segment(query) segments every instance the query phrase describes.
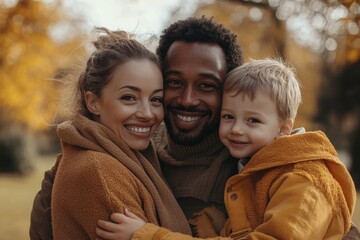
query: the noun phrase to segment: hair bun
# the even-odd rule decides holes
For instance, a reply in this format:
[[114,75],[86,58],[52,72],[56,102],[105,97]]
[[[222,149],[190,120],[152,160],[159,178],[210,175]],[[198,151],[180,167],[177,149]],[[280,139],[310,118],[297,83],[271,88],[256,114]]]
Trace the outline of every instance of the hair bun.
[[125,31],[120,30],[116,31],[111,31],[108,29],[104,27],[98,27],[94,29],[94,31],[97,35],[97,40],[94,41],[93,44],[97,50],[105,48],[107,48],[119,42],[120,41],[129,40],[133,40],[132,35]]

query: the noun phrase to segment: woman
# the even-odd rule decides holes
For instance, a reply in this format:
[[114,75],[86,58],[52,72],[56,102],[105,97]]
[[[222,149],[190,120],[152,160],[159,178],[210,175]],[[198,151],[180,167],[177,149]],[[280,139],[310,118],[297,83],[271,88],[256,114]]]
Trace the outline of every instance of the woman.
[[95,229],[98,219],[109,219],[112,212],[123,212],[127,208],[148,222],[163,226],[179,232],[190,233],[186,219],[172,194],[160,176],[160,169],[150,138],[152,134],[161,122],[164,114],[162,105],[163,89],[163,81],[156,56],[135,40],[130,38],[125,32],[111,32],[101,27],[102,34],[94,43],[96,50],[88,60],[85,71],[80,75],[77,87],[78,101],[78,110],[71,120],[58,125],[57,133],[60,139],[62,148],[62,154],[56,174],[51,201],[52,209],[52,226],[54,239],[96,239]]

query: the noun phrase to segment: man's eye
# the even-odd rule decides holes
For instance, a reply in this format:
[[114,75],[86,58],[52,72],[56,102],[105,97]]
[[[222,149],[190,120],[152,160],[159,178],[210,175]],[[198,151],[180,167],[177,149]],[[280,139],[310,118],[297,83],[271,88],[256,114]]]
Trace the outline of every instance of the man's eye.
[[203,91],[212,91],[218,89],[218,86],[214,84],[210,83],[202,83],[200,84],[199,84],[198,88]]
[[179,80],[173,79],[169,79],[165,81],[165,85],[168,87],[178,87],[182,85],[182,82]]

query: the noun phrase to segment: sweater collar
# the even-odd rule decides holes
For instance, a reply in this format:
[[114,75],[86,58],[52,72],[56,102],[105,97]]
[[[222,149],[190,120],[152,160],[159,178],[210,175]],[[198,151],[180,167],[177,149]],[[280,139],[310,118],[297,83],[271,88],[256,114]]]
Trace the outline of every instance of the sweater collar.
[[295,163],[309,161],[316,159],[322,159],[323,161],[339,163],[339,161],[337,153],[334,147],[324,133],[320,131],[316,131],[312,132],[301,133],[279,137],[270,144],[258,151],[250,160],[246,165],[241,174],[250,174],[254,172],[285,165],[292,163]]
[[187,146],[178,144],[173,141],[172,140],[168,134],[168,144],[169,152],[178,159],[183,159],[200,155],[202,158],[208,156],[212,156],[216,153],[224,149],[224,147],[221,142],[219,138],[218,133],[217,131],[213,131],[213,132],[204,137],[199,143]]

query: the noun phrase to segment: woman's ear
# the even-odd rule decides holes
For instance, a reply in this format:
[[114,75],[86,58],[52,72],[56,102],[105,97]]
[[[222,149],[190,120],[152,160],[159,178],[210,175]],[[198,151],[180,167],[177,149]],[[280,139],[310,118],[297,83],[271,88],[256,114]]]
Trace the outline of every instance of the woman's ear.
[[85,95],[85,99],[86,105],[88,109],[92,114],[96,115],[100,115],[100,105],[98,96],[93,93],[90,91],[86,91]]
[[280,128],[279,136],[286,135],[290,135],[292,131],[293,127],[294,121],[293,119],[287,119],[285,120],[284,120],[281,127]]

